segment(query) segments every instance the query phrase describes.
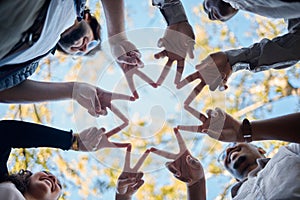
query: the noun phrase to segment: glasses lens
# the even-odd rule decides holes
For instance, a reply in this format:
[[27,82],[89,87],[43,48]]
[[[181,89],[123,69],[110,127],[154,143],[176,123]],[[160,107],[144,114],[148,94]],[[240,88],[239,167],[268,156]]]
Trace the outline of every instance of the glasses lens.
[[96,40],[92,40],[94,41],[89,42],[87,46],[87,51],[89,51],[93,49],[98,45],[100,41]]

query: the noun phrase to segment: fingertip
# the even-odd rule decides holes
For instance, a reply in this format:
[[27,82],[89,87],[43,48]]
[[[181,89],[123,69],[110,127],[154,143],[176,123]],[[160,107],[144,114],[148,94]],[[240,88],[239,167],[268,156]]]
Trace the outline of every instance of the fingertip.
[[135,99],[138,99],[139,97],[138,93],[135,91],[133,93]]
[[100,127],[100,131],[105,132],[106,130],[106,129],[102,127],[101,129]]
[[151,147],[150,150],[150,152],[154,152],[158,150],[154,147]]
[[129,100],[131,101],[135,101],[137,99],[134,97],[130,97]]

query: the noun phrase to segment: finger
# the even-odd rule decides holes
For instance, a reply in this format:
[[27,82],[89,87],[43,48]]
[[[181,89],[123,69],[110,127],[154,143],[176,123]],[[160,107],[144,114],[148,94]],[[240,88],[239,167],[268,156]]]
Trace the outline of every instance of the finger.
[[161,85],[169,73],[171,67],[173,62],[173,60],[169,59],[168,59],[167,63],[165,65],[161,74],[159,78],[158,77],[157,85]]
[[199,79],[199,72],[193,72],[195,73],[191,74],[177,84],[177,89],[180,89],[190,83],[197,79]]
[[165,38],[160,38],[157,43],[157,46],[160,48],[165,46]]
[[184,60],[181,60],[177,61],[177,70],[175,78],[175,85],[179,84],[179,83],[181,79],[184,68]]
[[94,107],[95,105],[95,113],[97,114],[101,114],[101,109],[102,111],[101,106],[100,99],[98,97],[99,93],[98,95],[98,91],[97,94],[95,97],[95,102]]
[[157,86],[157,84],[150,78],[145,74],[143,72],[139,71],[137,71],[136,74],[138,76],[143,80],[148,83],[153,87],[156,88]]
[[168,170],[172,173],[177,176],[180,176],[181,173],[180,172],[174,165],[174,162],[168,162],[165,164]]
[[142,180],[138,181],[132,188],[134,188],[132,189],[136,191],[137,190],[144,184],[144,180]]
[[129,52],[129,53],[138,58],[141,58],[141,53],[136,49]]
[[178,129],[176,128],[172,129],[174,130],[175,136],[176,136],[180,151],[182,154],[187,148],[185,142],[180,133]]
[[174,154],[163,150],[159,150],[159,149],[153,147],[153,148],[150,149],[151,152],[163,157],[169,159],[175,160],[177,158],[177,154]]
[[133,97],[128,95],[117,93],[112,93],[111,96],[111,100],[124,100],[133,101],[136,99]]
[[167,56],[167,52],[168,51],[164,50],[158,53],[154,54],[154,57],[157,59],[163,58]]
[[193,90],[187,98],[184,103],[185,105],[189,105],[197,96],[197,95],[201,93],[201,92],[205,86],[205,84],[202,80]]
[[131,154],[131,150],[132,146],[130,145],[129,145],[126,150],[125,160],[123,170],[125,172],[129,172],[130,170],[130,166]]
[[125,123],[128,125],[129,121],[127,117],[117,108],[113,105],[111,105],[111,111],[117,116]]
[[130,185],[134,185],[136,182],[136,180],[133,176],[132,178],[120,179],[118,181],[118,188],[121,188],[126,187]]
[[125,148],[126,146],[126,148],[130,145],[132,144],[130,143],[121,143],[111,142],[112,146],[112,147],[117,148]]
[[136,164],[133,168],[133,171],[136,172],[138,171],[149,154],[150,152],[150,150],[146,150],[142,156],[140,158]]
[[186,125],[180,125],[176,127],[180,130],[181,130],[193,132],[201,132],[202,128],[202,126],[198,126]]
[[201,168],[201,164],[198,159],[195,158],[190,155],[187,155],[186,160],[187,164],[191,167],[195,169],[199,169]]
[[190,106],[186,105],[185,107],[184,105],[184,109],[194,116],[195,117],[201,121],[204,122],[206,121],[207,117],[203,114]]
[[209,83],[209,88],[211,91],[215,91],[217,87],[221,84],[222,80],[222,76],[220,74],[210,85]]
[[194,57],[194,52],[193,54],[194,49],[195,41],[193,40],[188,42],[187,53],[192,60]]
[[117,62],[122,64],[133,65],[137,65],[138,61],[136,57],[127,56],[125,53],[124,55],[122,55],[117,58]]
[[125,75],[129,88],[133,95],[135,99],[138,99],[139,97],[138,93],[137,93],[133,79],[133,76],[131,75],[126,75],[125,73]]

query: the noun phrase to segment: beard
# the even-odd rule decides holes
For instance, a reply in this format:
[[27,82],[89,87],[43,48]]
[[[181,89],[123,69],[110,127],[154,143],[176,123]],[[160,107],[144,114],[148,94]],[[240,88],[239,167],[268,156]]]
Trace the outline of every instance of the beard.
[[76,41],[77,41],[86,35],[88,31],[88,27],[87,23],[80,22],[77,27],[73,29],[73,30],[66,34],[63,33],[58,43],[64,49],[68,49],[73,45],[74,45]]

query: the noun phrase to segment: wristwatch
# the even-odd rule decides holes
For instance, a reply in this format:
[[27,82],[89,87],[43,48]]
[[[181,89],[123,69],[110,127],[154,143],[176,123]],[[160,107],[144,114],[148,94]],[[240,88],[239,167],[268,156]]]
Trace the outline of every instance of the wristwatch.
[[250,122],[246,117],[242,122],[241,128],[241,132],[243,136],[245,142],[250,143],[248,142],[252,142],[252,127]]

